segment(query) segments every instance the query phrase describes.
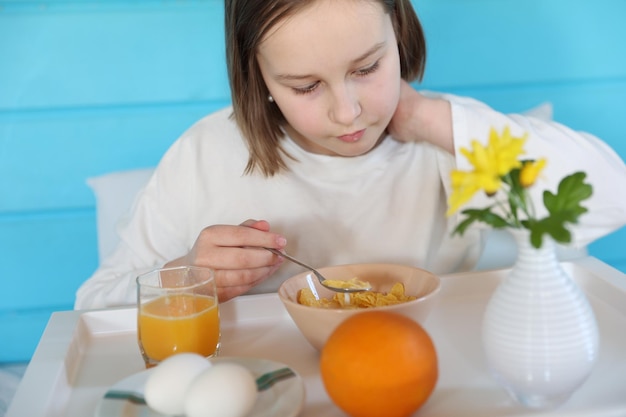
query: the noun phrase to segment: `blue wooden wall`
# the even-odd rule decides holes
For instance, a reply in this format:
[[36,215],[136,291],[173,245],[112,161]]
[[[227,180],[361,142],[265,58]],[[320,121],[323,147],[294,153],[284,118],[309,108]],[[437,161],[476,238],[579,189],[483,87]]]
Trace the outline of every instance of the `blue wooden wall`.
[[[188,126],[203,115],[230,103],[223,53],[223,9],[222,0],[113,0],[35,1],[0,1],[0,278],[0,361],[28,360],[52,311],[72,309],[75,290],[98,266],[94,199],[84,179],[110,171],[155,165],[164,151]],[[429,57],[423,88],[474,96],[505,112],[521,111],[547,101],[554,103],[555,119],[578,129],[587,130],[605,139],[626,159],[625,127],[626,103],[626,0],[415,0],[428,37]],[[626,272],[626,233],[623,229],[591,245],[590,253]],[[624,193],[626,184],[615,185]]]

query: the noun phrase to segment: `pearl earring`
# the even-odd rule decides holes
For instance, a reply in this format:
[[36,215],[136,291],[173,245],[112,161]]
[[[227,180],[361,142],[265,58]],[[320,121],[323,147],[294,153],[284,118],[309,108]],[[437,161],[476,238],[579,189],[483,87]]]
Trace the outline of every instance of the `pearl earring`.
[[268,95],[268,101],[272,103],[274,102],[274,100],[272,96],[273,95]]

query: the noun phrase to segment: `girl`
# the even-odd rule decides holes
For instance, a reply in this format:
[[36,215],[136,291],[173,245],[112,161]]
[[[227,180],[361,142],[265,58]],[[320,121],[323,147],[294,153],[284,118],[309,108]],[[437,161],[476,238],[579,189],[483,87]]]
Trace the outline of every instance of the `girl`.
[[95,308],[136,303],[135,276],[157,266],[197,265],[215,268],[221,302],[243,293],[275,291],[285,278],[301,271],[297,266],[286,263],[262,247],[284,250],[315,266],[361,262],[384,262],[412,264],[439,274],[471,269],[481,252],[479,229],[451,237],[456,217],[446,217],[450,170],[469,168],[457,149],[469,146],[471,139],[486,140],[491,127],[501,131],[507,125],[515,136],[529,135],[525,157],[549,159],[542,188],[554,189],[564,175],[584,169],[595,192],[586,205],[589,210],[574,231],[574,245],[582,246],[626,223],[626,203],[613,184],[626,182],[626,169],[621,159],[602,142],[588,134],[577,133],[561,125],[519,115],[503,115],[474,100],[447,95],[429,95],[416,91],[407,83],[422,78],[426,48],[421,27],[409,0],[226,0],[226,33],[228,68],[232,93],[232,107],[208,116],[193,126],[170,148],[136,202],[129,221],[120,230],[121,244],[77,293],[76,309]]

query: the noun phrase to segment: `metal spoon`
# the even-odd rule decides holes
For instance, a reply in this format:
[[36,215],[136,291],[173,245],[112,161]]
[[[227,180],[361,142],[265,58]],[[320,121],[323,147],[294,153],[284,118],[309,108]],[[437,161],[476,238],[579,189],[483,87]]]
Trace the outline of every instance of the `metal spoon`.
[[327,280],[323,275],[314,268],[296,259],[291,256],[272,248],[266,248],[265,249],[275,254],[291,261],[309,270],[316,276],[320,283],[320,284],[329,289],[336,292],[349,293],[367,291],[371,290],[371,287],[367,282],[368,286],[356,287],[343,288],[330,285],[326,282]]

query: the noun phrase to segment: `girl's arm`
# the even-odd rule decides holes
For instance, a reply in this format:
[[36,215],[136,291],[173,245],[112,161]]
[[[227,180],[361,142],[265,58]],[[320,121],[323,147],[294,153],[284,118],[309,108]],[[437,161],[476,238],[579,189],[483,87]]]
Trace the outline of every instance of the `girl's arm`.
[[395,113],[387,129],[393,138],[402,142],[422,141],[431,143],[454,155],[454,147],[451,108],[449,101],[442,98],[432,98],[424,96],[415,90],[410,84],[403,80],[402,83],[399,103]]

